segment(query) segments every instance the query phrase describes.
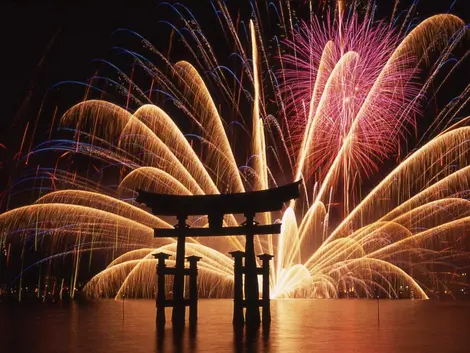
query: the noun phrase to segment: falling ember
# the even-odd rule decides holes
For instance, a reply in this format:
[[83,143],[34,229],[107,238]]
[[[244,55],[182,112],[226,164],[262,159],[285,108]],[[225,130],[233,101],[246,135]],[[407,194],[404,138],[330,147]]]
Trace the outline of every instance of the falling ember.
[[[10,259],[11,244],[20,249],[23,267],[25,246],[48,247],[48,261],[68,255],[74,257],[69,287],[73,297],[84,261],[90,270],[96,253],[105,252],[111,258],[107,267],[89,280],[84,290],[91,296],[154,297],[156,259],[151,255],[158,252],[176,253],[175,239],[154,239],[153,228],[170,227],[172,221],[154,216],[134,201],[135,190],[188,195],[212,194],[264,189],[304,177],[305,182],[300,199],[286,206],[285,212],[262,215],[260,223],[282,220],[282,234],[255,240],[256,253],[273,253],[271,292],[274,297],[332,298],[346,291],[369,298],[379,293],[398,298],[398,286],[407,285],[417,298],[427,298],[436,279],[434,264],[445,268],[468,254],[459,249],[459,239],[470,224],[470,126],[449,123],[470,99],[468,86],[452,104],[446,105],[423,140],[408,156],[395,156],[405,150],[400,144],[418,127],[422,101],[430,86],[443,86],[441,69],[465,34],[463,21],[452,15],[438,15],[427,19],[407,33],[385,22],[376,22],[370,5],[364,17],[340,0],[336,15],[313,16],[295,25],[290,5],[276,17],[284,40],[275,40],[274,49],[265,45],[262,18],[256,11],[248,28],[241,28],[241,21],[233,22],[223,1],[216,5],[221,29],[236,50],[239,72],[219,63],[211,45],[189,10],[181,5],[164,4],[182,16],[186,31],[171,30],[170,47],[174,53],[177,36],[193,58],[173,63],[142,37],[143,48],[163,62],[163,69],[136,52],[126,52],[134,60],[130,76],[116,68],[121,84],[114,85],[124,104],[90,98],[70,108],[56,124],[74,137],[70,140],[48,140],[24,154],[24,136],[20,153],[30,165],[39,154],[57,152],[51,168],[39,167],[32,178],[48,181],[53,191],[39,197],[35,203],[0,213],[1,244],[8,244],[7,263]],[[211,297],[230,295],[233,277],[233,261],[227,252],[244,249],[244,237],[188,239],[186,253],[200,256],[200,295]],[[362,180],[377,179],[384,161],[397,159],[401,162],[370,191],[362,189]],[[84,156],[91,162],[85,172],[63,166],[75,156]],[[142,71],[151,78],[150,92],[145,92],[133,81]],[[179,125],[170,115],[175,109],[188,120]],[[223,221],[228,225],[236,225],[241,221],[232,214]],[[208,223],[206,218],[193,218],[192,225],[202,227]],[[400,25],[408,29],[410,15]],[[59,293],[62,298],[65,284],[62,278]],[[85,97],[92,97],[92,80]],[[417,74],[427,72],[425,81]],[[447,127],[437,131],[433,126]]]

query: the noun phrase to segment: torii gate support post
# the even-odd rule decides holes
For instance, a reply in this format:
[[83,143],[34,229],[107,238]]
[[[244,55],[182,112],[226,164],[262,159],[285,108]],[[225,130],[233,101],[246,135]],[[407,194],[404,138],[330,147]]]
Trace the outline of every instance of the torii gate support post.
[[198,297],[197,274],[198,274],[197,267],[197,262],[202,258],[197,256],[194,255],[186,257],[190,265],[189,270],[190,283],[189,298],[189,307],[190,305],[189,314],[189,320],[190,324],[196,324],[198,317]]
[[[185,256],[185,235],[178,235],[177,240],[176,258],[175,265],[175,272],[173,286],[173,297],[174,305],[172,313],[172,320],[173,324],[184,324],[185,318],[184,288],[184,274],[185,270],[184,266]],[[178,224],[174,227],[178,230],[184,229],[188,228],[186,221],[187,216],[178,216]]]
[[268,254],[257,255],[262,262],[262,266],[261,270],[263,283],[262,284],[263,289],[262,298],[262,318],[263,324],[267,324],[271,322],[270,303],[270,280],[269,276],[270,274],[269,263],[273,256]]
[[235,325],[244,325],[243,302],[243,265],[242,261],[245,256],[245,252],[239,250],[228,253],[234,258],[234,300],[233,323]]
[[158,262],[156,267],[157,277],[157,290],[156,297],[157,317],[156,315],[157,326],[161,327],[165,325],[166,318],[165,317],[166,297],[165,290],[165,282],[166,266],[165,262],[170,256],[169,254],[163,253],[152,254]]
[[245,214],[246,220],[245,224],[247,228],[245,251],[245,285],[244,283],[246,306],[246,319],[247,325],[258,326],[260,323],[259,296],[259,291],[256,261],[254,247],[254,233],[255,227],[254,214]]

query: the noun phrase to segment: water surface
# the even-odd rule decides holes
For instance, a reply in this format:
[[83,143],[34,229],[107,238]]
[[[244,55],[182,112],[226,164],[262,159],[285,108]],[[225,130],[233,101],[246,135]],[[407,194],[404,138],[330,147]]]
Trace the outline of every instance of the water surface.
[[155,302],[151,300],[137,300],[121,302],[110,300],[95,300],[82,302],[47,304],[0,304],[0,352],[16,353],[101,352],[117,353],[164,352],[316,352],[419,353],[470,353],[470,302],[454,302],[396,300],[380,300],[379,321],[377,300],[272,300],[272,321],[269,331],[261,329],[257,332],[235,333],[231,324],[232,300],[200,300],[197,332],[190,331],[188,326],[180,333],[174,331],[168,322],[163,333],[157,333],[155,322]]

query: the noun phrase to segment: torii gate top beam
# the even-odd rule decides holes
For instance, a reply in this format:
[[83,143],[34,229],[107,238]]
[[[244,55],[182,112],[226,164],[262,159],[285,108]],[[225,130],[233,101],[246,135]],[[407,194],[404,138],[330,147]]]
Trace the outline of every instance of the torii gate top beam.
[[302,181],[301,180],[279,187],[255,192],[222,194],[200,195],[175,195],[154,193],[138,190],[138,195],[136,201],[142,203],[151,208],[154,215],[167,216],[175,216],[184,218],[190,216],[208,215],[209,219],[214,218],[214,220],[226,214],[249,214],[253,215],[257,213],[264,212],[278,211],[282,209],[284,203],[295,198],[299,197],[299,185]]

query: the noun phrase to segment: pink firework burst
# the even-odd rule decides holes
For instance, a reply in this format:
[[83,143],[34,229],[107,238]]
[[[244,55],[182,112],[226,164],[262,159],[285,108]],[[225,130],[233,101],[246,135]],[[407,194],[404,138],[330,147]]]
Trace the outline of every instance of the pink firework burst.
[[397,153],[401,138],[415,126],[415,119],[418,108],[419,87],[415,79],[417,70],[414,58],[402,52],[397,56],[396,51],[401,42],[399,36],[391,26],[382,22],[373,23],[369,18],[361,20],[355,14],[346,19],[341,16],[339,20],[320,21],[314,16],[309,23],[301,23],[290,40],[284,40],[288,53],[281,58],[283,85],[282,90],[289,118],[295,155],[301,155],[301,150],[306,150],[305,164],[301,171],[307,178],[315,171],[327,172],[339,154],[345,162],[344,167],[367,176],[377,169],[381,161]]

